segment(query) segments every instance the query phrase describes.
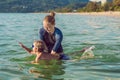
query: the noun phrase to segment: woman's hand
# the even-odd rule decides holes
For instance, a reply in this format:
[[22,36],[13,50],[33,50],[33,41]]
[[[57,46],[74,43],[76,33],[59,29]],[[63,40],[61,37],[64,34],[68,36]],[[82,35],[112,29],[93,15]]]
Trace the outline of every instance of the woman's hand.
[[51,53],[53,55],[59,57],[59,54],[52,50]]
[[51,53],[52,55],[56,54],[56,52],[52,50]]

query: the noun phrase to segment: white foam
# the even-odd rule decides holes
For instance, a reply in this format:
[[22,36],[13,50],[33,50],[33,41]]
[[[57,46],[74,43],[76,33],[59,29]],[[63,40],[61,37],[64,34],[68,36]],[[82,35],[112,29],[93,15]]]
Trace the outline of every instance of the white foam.
[[86,58],[84,59],[89,58],[93,58],[94,56],[94,54],[92,50],[96,47],[94,46],[94,45],[87,48],[85,48],[85,50],[82,55],[81,58],[81,59]]

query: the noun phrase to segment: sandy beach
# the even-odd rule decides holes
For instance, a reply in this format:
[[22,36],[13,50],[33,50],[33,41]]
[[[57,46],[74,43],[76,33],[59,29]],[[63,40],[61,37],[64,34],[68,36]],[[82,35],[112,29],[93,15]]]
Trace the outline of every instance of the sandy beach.
[[82,15],[91,15],[100,16],[98,15],[107,16],[111,16],[118,17],[119,16],[120,18],[120,12],[114,12],[110,11],[108,12],[96,12],[84,13],[79,13]]
[[[112,12],[114,11],[109,11],[107,12],[86,12],[74,13],[62,13],[63,14],[74,14],[87,15],[100,16],[107,16],[120,17],[120,11],[116,12],[118,11]],[[60,14],[61,14],[61,13],[60,13]]]

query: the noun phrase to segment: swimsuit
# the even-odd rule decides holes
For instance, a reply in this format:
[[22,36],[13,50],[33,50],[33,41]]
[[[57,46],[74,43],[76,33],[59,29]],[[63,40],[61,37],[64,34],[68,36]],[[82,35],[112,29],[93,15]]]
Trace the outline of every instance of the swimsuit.
[[53,34],[49,34],[44,28],[41,28],[39,32],[40,40],[43,40],[45,43],[48,49],[48,53],[51,53],[52,50],[56,52],[57,53],[62,53],[63,51],[63,49],[61,43],[63,38],[63,34],[62,34],[61,30],[55,27],[55,30]]

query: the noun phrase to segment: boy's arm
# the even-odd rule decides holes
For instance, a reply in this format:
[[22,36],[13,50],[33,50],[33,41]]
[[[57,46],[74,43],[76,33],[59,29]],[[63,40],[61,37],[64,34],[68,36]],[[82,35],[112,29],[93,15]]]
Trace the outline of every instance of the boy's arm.
[[22,48],[28,52],[28,53],[33,54],[33,51],[32,50],[28,48],[20,42],[19,43],[19,44]]
[[38,63],[40,58],[42,54],[43,53],[39,53],[39,55],[38,53],[35,59],[35,62]]

